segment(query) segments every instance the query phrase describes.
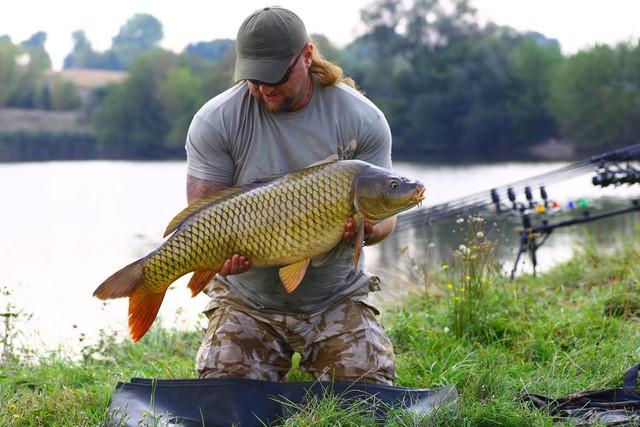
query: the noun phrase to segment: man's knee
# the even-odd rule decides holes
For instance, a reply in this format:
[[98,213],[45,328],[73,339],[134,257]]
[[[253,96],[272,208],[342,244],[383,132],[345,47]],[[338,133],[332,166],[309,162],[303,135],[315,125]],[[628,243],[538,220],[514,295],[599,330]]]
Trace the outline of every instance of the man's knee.
[[305,363],[305,367],[317,377],[322,380],[358,381],[386,384],[393,384],[395,377],[395,358],[393,347],[384,330],[375,317],[377,313],[375,309],[360,301],[351,301],[337,308],[338,314],[328,318],[339,322],[342,332],[328,336],[314,345],[314,349],[310,354],[310,359]]
[[209,325],[196,358],[196,370],[200,378],[243,378],[278,381],[287,373],[291,360],[287,357],[285,346],[268,332],[264,330],[264,326],[247,314],[228,307],[219,307],[209,315]]

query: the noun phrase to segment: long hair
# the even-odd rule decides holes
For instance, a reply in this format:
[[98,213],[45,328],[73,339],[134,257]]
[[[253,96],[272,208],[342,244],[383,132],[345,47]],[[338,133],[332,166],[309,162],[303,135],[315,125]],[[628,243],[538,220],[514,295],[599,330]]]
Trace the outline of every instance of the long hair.
[[327,60],[319,51],[317,46],[311,39],[309,43],[313,44],[314,48],[312,52],[312,61],[309,69],[311,74],[321,85],[326,87],[334,85],[338,83],[343,83],[353,88],[357,89],[354,81],[352,78],[345,76],[343,69],[339,66]]

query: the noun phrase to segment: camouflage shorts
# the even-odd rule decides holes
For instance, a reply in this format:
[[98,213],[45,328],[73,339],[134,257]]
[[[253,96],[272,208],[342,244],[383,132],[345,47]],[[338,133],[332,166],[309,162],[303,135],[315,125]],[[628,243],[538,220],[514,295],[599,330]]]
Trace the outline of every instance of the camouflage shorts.
[[301,354],[300,368],[320,380],[362,381],[385,384],[392,384],[395,378],[395,358],[392,345],[375,316],[379,314],[378,310],[364,301],[366,294],[353,295],[342,300],[324,312],[309,314],[278,314],[262,312],[251,307],[233,295],[225,285],[217,281],[211,294],[215,301],[205,312],[209,319],[209,324],[196,360],[196,369],[200,378],[222,378],[226,377],[245,378],[273,381],[283,381],[291,366],[291,357],[295,351]]

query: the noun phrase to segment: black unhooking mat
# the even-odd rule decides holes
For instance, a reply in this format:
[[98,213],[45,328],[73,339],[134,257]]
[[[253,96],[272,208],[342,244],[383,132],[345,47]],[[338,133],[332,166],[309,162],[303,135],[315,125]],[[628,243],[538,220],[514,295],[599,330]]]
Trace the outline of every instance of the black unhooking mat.
[[640,393],[637,388],[640,363],[628,369],[625,375],[622,388],[594,391],[587,391],[556,399],[540,395],[527,393],[523,395],[524,400],[537,408],[548,410],[550,414],[574,425],[581,426],[601,425],[610,426],[640,426]]
[[324,397],[330,394],[338,396],[348,402],[366,398],[366,405],[374,405],[376,418],[382,420],[389,407],[400,408],[424,415],[438,406],[456,401],[458,392],[453,385],[434,389],[415,389],[362,383],[342,382],[300,382],[282,383],[243,379],[167,379],[155,380],[134,378],[128,383],[118,383],[114,392],[109,410],[111,426],[170,425],[210,427],[235,425],[239,427],[264,426],[292,415],[292,405],[303,403],[312,396]]

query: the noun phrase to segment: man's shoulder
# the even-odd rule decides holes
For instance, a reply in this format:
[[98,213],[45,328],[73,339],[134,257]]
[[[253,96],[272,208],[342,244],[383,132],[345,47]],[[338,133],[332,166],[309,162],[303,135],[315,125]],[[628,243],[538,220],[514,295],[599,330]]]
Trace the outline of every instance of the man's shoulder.
[[212,117],[239,109],[248,98],[249,92],[247,85],[243,84],[237,84],[215,96],[205,103],[195,115],[208,120]]
[[324,88],[327,99],[332,102],[341,104],[350,109],[358,109],[364,112],[368,112],[375,115],[382,115],[382,113],[378,107],[360,91],[344,83],[337,83],[335,84]]

